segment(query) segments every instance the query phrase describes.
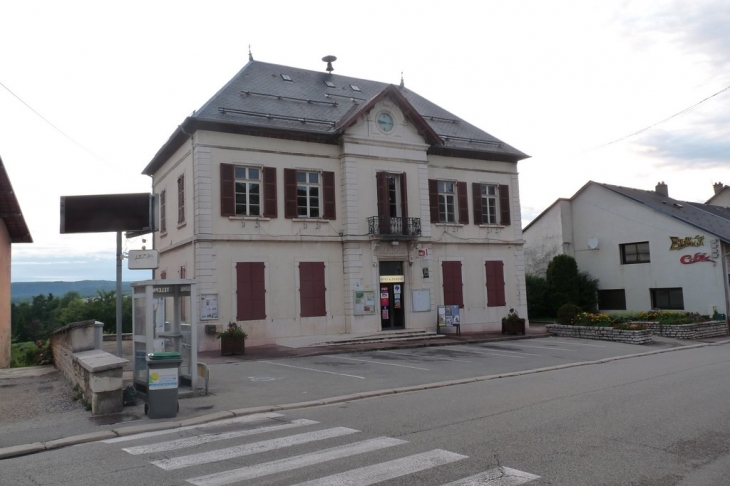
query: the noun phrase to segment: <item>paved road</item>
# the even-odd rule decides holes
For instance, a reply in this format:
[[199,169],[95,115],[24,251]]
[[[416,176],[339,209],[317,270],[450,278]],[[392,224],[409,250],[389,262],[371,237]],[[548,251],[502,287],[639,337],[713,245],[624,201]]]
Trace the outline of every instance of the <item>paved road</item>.
[[[231,421],[81,445],[3,461],[3,474],[13,485],[108,485],[147,484],[162,485],[263,484],[275,486],[289,484],[390,484],[507,486],[518,485],[694,486],[727,484],[730,468],[730,362],[727,346],[712,346],[474,383],[266,415],[239,417]],[[368,361],[346,375],[378,376],[377,363]],[[405,360],[381,360],[389,364],[426,363],[409,358]],[[401,372],[410,374],[425,370],[406,368]],[[496,350],[481,346],[470,351]],[[374,360],[381,353],[367,353]],[[328,379],[345,379],[332,374]]]

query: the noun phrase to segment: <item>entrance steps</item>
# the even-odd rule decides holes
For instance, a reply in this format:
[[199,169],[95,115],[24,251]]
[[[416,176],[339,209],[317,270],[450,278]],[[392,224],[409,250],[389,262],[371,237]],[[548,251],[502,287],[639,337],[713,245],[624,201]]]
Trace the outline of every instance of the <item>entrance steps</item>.
[[431,339],[445,337],[432,331],[420,330],[391,330],[378,332],[319,336],[310,336],[277,340],[277,345],[294,348],[305,347],[335,346],[342,345],[360,344]]

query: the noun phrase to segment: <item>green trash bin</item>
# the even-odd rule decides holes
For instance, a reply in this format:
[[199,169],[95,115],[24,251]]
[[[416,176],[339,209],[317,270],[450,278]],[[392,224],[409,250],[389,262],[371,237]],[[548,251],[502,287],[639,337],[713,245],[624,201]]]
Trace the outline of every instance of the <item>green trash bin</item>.
[[182,362],[182,355],[177,352],[161,352],[147,354],[148,381],[147,400],[145,407],[145,413],[150,418],[175,418],[179,409],[178,401],[179,369]]

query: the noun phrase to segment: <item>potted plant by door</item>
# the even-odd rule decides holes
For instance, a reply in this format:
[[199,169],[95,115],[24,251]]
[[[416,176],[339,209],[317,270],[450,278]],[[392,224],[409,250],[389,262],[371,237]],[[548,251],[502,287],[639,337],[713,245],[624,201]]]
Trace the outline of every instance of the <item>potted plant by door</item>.
[[521,318],[516,311],[511,307],[506,317],[502,317],[502,334],[525,334],[525,318]]
[[230,322],[226,330],[216,335],[221,342],[221,355],[241,355],[245,353],[245,342],[247,335],[240,326],[239,326],[234,322]]

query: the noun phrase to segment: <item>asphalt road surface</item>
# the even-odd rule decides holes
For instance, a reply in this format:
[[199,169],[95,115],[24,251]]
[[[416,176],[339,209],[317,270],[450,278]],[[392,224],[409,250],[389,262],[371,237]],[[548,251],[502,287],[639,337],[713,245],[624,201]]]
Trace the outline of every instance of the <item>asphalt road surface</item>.
[[[667,486],[726,485],[730,476],[730,348],[725,344],[492,380],[312,408],[245,417],[190,428],[115,439],[1,461],[2,485],[197,485],[230,484],[263,485],[440,485],[459,486],[554,485]],[[358,362],[344,374],[368,374],[377,364]],[[420,370],[403,368],[408,374]]]

